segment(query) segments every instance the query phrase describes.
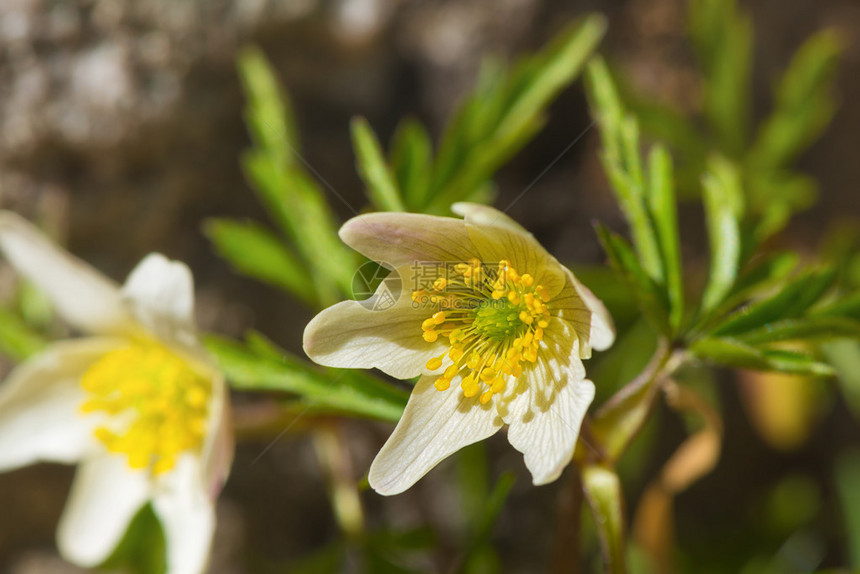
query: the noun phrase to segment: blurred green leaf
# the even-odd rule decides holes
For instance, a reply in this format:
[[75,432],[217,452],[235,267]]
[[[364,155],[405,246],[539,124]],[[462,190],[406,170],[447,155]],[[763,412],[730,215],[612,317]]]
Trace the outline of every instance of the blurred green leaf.
[[705,76],[704,103],[705,116],[720,141],[720,148],[734,157],[739,157],[744,150],[748,131],[750,94],[749,89],[752,67],[753,30],[749,17],[739,11],[735,0],[690,0],[689,5],[690,34]]
[[426,205],[432,167],[433,149],[432,143],[426,130],[419,122],[409,119],[400,122],[392,140],[390,156],[390,164],[394,173],[398,186],[402,193],[406,207],[411,211],[420,211],[421,207]]
[[860,339],[860,322],[840,317],[808,317],[797,319],[787,319],[773,322],[754,330],[746,332],[738,336],[739,340],[749,344],[755,345],[785,341],[806,341],[842,338]]
[[255,353],[242,344],[209,334],[205,339],[206,346],[217,359],[220,367],[234,388],[241,390],[290,392],[308,399],[315,405],[361,416],[393,422],[398,422],[409,394],[359,371],[349,370],[325,370],[282,351],[280,360],[275,360],[269,351],[263,354]]
[[123,537],[106,561],[102,564],[101,568],[113,571],[121,571],[133,574],[162,574],[167,571],[166,550],[166,543],[161,525],[151,505],[146,503],[137,513],[131,521]]
[[49,342],[17,315],[10,310],[0,307],[0,351],[16,362],[22,362],[46,347]]
[[826,364],[816,361],[814,357],[801,352],[778,349],[760,349],[733,338],[706,338],[697,341],[691,345],[689,349],[692,354],[698,357],[724,366],[757,370],[820,376],[832,376],[834,372],[833,368]]
[[711,253],[711,261],[708,282],[702,297],[702,310],[707,311],[718,305],[731,290],[737,275],[740,263],[741,250],[739,222],[744,210],[740,176],[736,168],[725,159],[714,157],[709,163],[709,170],[703,177],[703,195]]
[[812,305],[832,286],[835,279],[835,272],[831,267],[819,270],[809,270],[784,285],[780,291],[770,297],[750,304],[729,315],[725,320],[713,329],[713,334],[721,336],[737,335],[765,325],[774,321],[796,317],[802,314]]
[[598,223],[596,229],[600,241],[609,258],[611,266],[622,278],[639,304],[640,308],[659,332],[666,334],[670,332],[667,313],[667,304],[659,288],[641,267],[632,249],[624,239]]
[[484,69],[476,92],[455,115],[447,127],[439,149],[429,194],[430,202],[423,210],[428,213],[447,214],[452,203],[472,196],[477,188],[483,187],[497,169],[525,145],[545,123],[544,110],[561,90],[574,80],[604,34],[607,22],[601,15],[590,15],[562,31],[550,45],[538,53],[519,62],[510,74],[505,74],[503,67],[491,64]]
[[607,572],[614,574],[624,574],[626,570],[626,555],[625,530],[623,503],[623,495],[620,482],[616,473],[607,466],[594,463],[584,465],[581,471],[583,489],[592,512],[600,540]]
[[857,487],[860,482],[860,452],[854,450],[843,454],[837,461],[835,472],[836,485],[840,503],[839,507],[842,513],[845,524],[845,544],[848,550],[850,567],[854,569],[860,569],[860,491]]
[[405,209],[396,181],[386,161],[380,145],[373,131],[365,119],[361,117],[352,119],[351,128],[353,144],[357,159],[357,168],[366,186],[368,196],[376,209],[383,211],[404,211]]
[[318,307],[319,303],[312,283],[307,281],[305,264],[276,236],[260,225],[250,222],[243,222],[227,219],[209,219],[204,224],[204,231],[221,257],[228,261],[237,272],[285,290],[299,298],[312,307]]
[[807,40],[794,56],[784,74],[775,94],[775,109],[763,125],[749,155],[749,160],[753,169],[782,167],[796,157],[798,153],[820,136],[835,114],[836,104],[834,93],[835,78],[838,59],[843,47],[842,39],[833,30],[825,30],[817,33]]
[[838,373],[837,379],[848,406],[856,419],[860,421],[860,342],[847,340],[828,341],[821,345],[821,350],[828,362]]
[[820,307],[811,310],[809,314],[816,317],[849,317],[860,321],[860,291]]
[[655,225],[660,247],[670,307],[670,324],[676,332],[680,327],[684,312],[684,297],[681,266],[680,239],[678,230],[676,201],[673,178],[673,171],[671,157],[664,147],[657,145],[652,148],[649,158],[649,206]]

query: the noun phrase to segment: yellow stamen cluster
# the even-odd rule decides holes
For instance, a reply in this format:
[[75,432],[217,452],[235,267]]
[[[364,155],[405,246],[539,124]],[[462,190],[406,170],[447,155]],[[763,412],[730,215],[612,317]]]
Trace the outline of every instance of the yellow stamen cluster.
[[205,435],[209,400],[212,390],[210,381],[193,370],[187,361],[160,345],[152,343],[136,343],[104,355],[85,372],[81,380],[81,387],[91,395],[81,408],[84,413],[104,412],[110,415],[104,425],[96,429],[95,436],[112,452],[125,455],[131,468],[137,469],[149,468],[155,476],[172,469],[181,453],[201,449]]
[[548,291],[528,274],[521,275],[506,261],[501,261],[495,268],[484,265],[480,260],[473,258],[467,262],[457,264],[444,276],[433,282],[432,291],[419,290],[412,293],[413,302],[427,304],[435,312],[422,323],[423,339],[428,342],[436,342],[440,336],[448,339],[450,346],[446,352],[427,361],[426,366],[431,371],[441,370],[446,354],[452,362],[435,381],[435,387],[440,391],[447,390],[455,377],[462,373],[461,388],[466,397],[480,396],[480,402],[485,405],[492,397],[505,389],[508,377],[520,377],[525,363],[535,363],[545,330],[549,324],[550,314],[546,306],[550,299]]

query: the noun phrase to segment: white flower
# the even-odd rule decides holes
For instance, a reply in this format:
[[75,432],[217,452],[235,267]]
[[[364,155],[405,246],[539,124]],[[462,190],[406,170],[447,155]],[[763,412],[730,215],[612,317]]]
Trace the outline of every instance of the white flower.
[[149,501],[165,531],[169,574],[198,574],[206,568],[215,521],[214,501],[228,473],[233,451],[227,391],[222,377],[197,341],[193,316],[193,282],[187,266],[152,253],[137,266],[122,288],[53,244],[29,223],[9,211],[0,213],[0,248],[10,263],[48,297],[60,315],[88,337],[57,342],[16,368],[0,386],[0,472],[40,461],[80,463],[69,499],[58,528],[58,547],[65,558],[83,567],[97,566],[109,556],[123,536],[131,519]]
[[[370,467],[369,482],[380,494],[397,494],[407,489],[439,462],[462,447],[489,437],[507,423],[509,442],[522,453],[536,485],[555,481],[572,457],[583,417],[594,396],[594,384],[586,379],[582,359],[613,344],[614,328],[606,309],[594,295],[539,245],[532,235],[498,210],[474,204],[455,204],[454,211],[466,219],[399,213],[374,213],[357,217],[345,224],[339,234],[349,246],[395,270],[368,302],[344,301],[323,311],[305,328],[304,351],[316,362],[333,367],[377,368],[399,379],[420,376],[400,421]],[[404,292],[394,305],[381,310],[373,302],[398,290],[398,283]]]

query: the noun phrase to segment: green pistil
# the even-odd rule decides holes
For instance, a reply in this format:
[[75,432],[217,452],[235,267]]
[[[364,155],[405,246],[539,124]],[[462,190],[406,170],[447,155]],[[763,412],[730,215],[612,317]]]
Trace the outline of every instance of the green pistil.
[[520,305],[513,305],[506,299],[493,300],[489,299],[481,302],[474,312],[472,327],[473,331],[483,339],[499,342],[512,340],[523,335],[527,327],[519,318],[519,314],[522,309]]

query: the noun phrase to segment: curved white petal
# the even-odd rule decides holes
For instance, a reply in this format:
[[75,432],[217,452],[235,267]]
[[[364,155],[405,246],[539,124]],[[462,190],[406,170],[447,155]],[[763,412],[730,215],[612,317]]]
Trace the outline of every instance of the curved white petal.
[[103,562],[112,552],[123,536],[131,520],[150,497],[150,486],[147,473],[130,469],[124,457],[104,453],[83,462],[78,469],[67,504],[59,524],[57,535],[60,552],[67,560],[84,567],[93,567]]
[[216,372],[212,383],[213,395],[210,401],[209,419],[207,423],[208,433],[201,458],[204,475],[203,479],[210,497],[215,499],[226,481],[229,474],[233,458],[235,446],[230,408],[229,392],[222,374]]
[[392,268],[407,266],[417,262],[465,261],[478,255],[477,251],[471,243],[463,221],[454,218],[408,213],[371,213],[353,218],[345,223],[339,231],[340,238],[349,246],[375,261],[386,264]]
[[590,347],[598,351],[602,351],[608,349],[614,342],[616,333],[613,321],[608,311],[601,301],[585,286],[577,279],[573,273],[567,270],[575,288],[582,300],[591,312],[589,344],[590,342]]
[[160,340],[186,347],[196,347],[196,332],[194,320],[194,302],[193,279],[190,271],[184,263],[170,260],[158,253],[153,253],[146,256],[132,271],[122,289],[123,299],[141,325]]
[[30,281],[49,298],[58,313],[73,326],[86,332],[97,334],[124,334],[133,326],[133,321],[123,305],[117,285],[90,266],[57,246],[29,222],[14,213],[5,211],[0,213],[0,248],[13,267]]
[[215,524],[214,500],[209,496],[200,459],[188,454],[179,460],[175,468],[161,479],[153,498],[153,507],[163,526],[167,549],[167,574],[200,574],[206,570]]
[[95,444],[91,434],[98,417],[81,415],[79,408],[86,395],[79,384],[79,378],[90,365],[103,355],[121,345],[123,340],[113,339],[90,338],[56,343],[15,369],[0,387],[0,471],[23,466],[38,461],[49,461],[69,463],[77,460]]
[[594,384],[585,379],[585,370],[578,356],[579,341],[562,320],[553,319],[545,334],[545,346],[541,349],[538,362],[519,378],[517,395],[506,404],[502,401],[498,408],[509,425],[508,438],[510,443],[524,455],[525,462],[532,475],[534,484],[545,484],[554,480],[559,476],[572,457],[583,418],[594,396]]
[[[331,367],[352,368],[377,368],[396,378],[409,378],[429,372],[424,365],[430,358],[441,355],[446,347],[441,338],[432,344],[423,339],[421,323],[435,312],[412,302],[410,292],[405,289],[392,307],[382,310],[375,309],[373,298],[363,302],[349,301],[341,302],[320,312],[305,328],[303,346],[307,355],[317,363]],[[373,297],[378,297],[386,284],[386,279]]]
[[405,491],[441,461],[461,448],[489,437],[502,427],[502,421],[491,405],[480,405],[477,396],[465,399],[459,385],[460,378],[456,376],[448,390],[441,392],[434,387],[435,376],[424,376],[416,384],[403,414],[393,433],[377,455],[370,468],[368,478],[370,484],[379,494],[392,495]]
[[486,264],[493,264],[506,259],[521,274],[532,274],[537,285],[543,285],[553,297],[559,293],[565,285],[566,277],[563,268],[554,257],[547,252],[532,235],[501,212],[491,207],[465,203],[455,204],[456,210],[464,215],[469,236],[480,253],[480,259]]

